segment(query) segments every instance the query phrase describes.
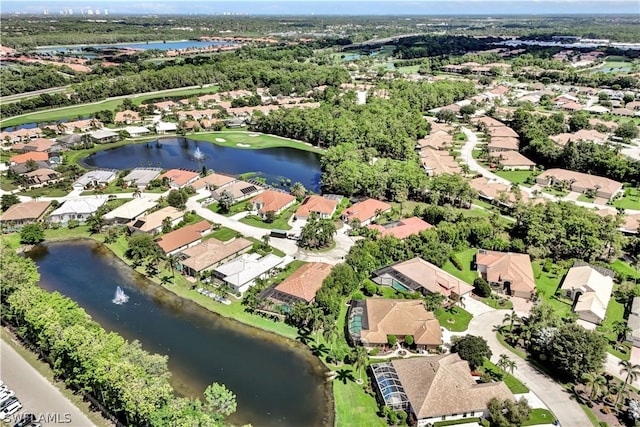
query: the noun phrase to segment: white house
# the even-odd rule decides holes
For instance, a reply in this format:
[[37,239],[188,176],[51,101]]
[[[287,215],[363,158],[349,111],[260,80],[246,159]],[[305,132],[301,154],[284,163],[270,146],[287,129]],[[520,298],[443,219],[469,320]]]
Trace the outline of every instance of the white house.
[[107,197],[87,197],[79,199],[71,199],[66,201],[49,215],[49,221],[53,223],[65,224],[72,220],[76,220],[83,223],[89,216],[93,214],[107,201]]
[[561,287],[562,292],[569,298],[573,300],[572,310],[577,314],[581,320],[594,324],[599,324],[605,319],[607,307],[610,300],[613,288],[613,283],[614,275],[613,271],[599,267],[595,267],[583,262],[576,262],[566,275]]
[[212,270],[214,277],[222,281],[233,289],[233,291],[239,294],[243,293],[255,284],[255,279],[267,276],[272,269],[282,264],[284,259],[272,254],[262,257],[256,253],[251,254],[245,254]]
[[148,128],[141,126],[128,126],[123,129],[132,137],[138,137],[147,135],[151,132]]
[[75,190],[83,190],[88,186],[97,187],[106,186],[117,177],[117,170],[93,170],[86,173],[77,179],[72,185]]
[[171,132],[176,132],[177,128],[177,127],[175,123],[164,122],[160,121],[155,124],[155,129],[157,134],[163,134]]
[[122,223],[129,222],[142,216],[148,211],[158,205],[157,202],[146,198],[136,198],[120,206],[104,215],[104,220]]

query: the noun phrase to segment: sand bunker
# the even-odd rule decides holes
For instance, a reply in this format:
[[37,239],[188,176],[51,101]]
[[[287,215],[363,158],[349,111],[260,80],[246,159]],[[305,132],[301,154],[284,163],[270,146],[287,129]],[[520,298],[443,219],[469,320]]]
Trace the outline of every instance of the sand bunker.
[[248,135],[251,137],[256,137],[261,135],[259,134],[253,133]]
[[218,142],[223,143],[227,141],[223,138],[215,138],[215,141]]
[[248,144],[237,143],[236,145],[239,147],[250,147],[250,145]]

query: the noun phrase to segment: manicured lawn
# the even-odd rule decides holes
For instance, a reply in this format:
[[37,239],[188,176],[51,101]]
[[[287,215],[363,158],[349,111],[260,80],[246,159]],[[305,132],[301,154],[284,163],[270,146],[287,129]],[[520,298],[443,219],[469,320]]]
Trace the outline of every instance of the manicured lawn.
[[240,131],[219,131],[221,132],[199,133],[191,133],[187,135],[190,139],[212,142],[218,145],[247,149],[258,149],[278,147],[288,147],[320,153],[325,151],[300,141],[296,141],[276,136],[252,132]]
[[238,232],[229,228],[225,227],[220,227],[219,229],[211,233],[209,236],[217,239],[222,241],[226,241],[230,240],[235,237],[238,233]]
[[517,170],[513,171],[495,171],[494,173],[499,176],[508,180],[513,183],[520,184],[525,186],[529,186],[532,184],[526,184],[525,181],[531,176],[535,178],[540,172],[525,170]]
[[223,213],[220,210],[220,206],[217,202],[210,205],[207,208],[213,212],[229,217],[241,212],[245,212],[247,209],[247,201],[242,201],[235,204],[230,207],[229,212]]
[[482,150],[477,148],[472,151],[472,158],[477,160],[478,159],[480,158],[482,154]]
[[[336,378],[333,382],[333,390],[335,405],[335,426],[347,426],[358,427],[362,426],[373,427],[378,426],[382,427],[387,425],[385,421],[376,415],[378,408],[375,398],[365,393],[362,386],[357,384],[353,381],[347,380],[346,384]],[[357,378],[357,374],[352,374]]]
[[290,230],[292,228],[288,223],[289,218],[293,215],[299,204],[295,203],[290,207],[288,208],[279,215],[277,217],[272,223],[268,223],[264,221],[258,217],[254,215],[250,215],[246,217],[240,219],[240,222],[253,226],[266,229],[286,230]]
[[18,187],[11,182],[10,181],[9,179],[3,177],[0,183],[0,189],[2,189],[4,191],[12,191],[18,188]]
[[434,423],[434,427],[444,427],[448,426],[464,424],[471,423],[478,423],[480,419],[475,417],[473,418],[465,418],[454,420],[442,421],[436,422]]
[[[253,242],[254,243],[253,248],[253,250],[262,253],[264,253],[263,249],[261,249],[264,244],[263,243],[263,242],[255,238],[251,237],[247,237],[245,236],[246,239]],[[274,247],[270,247],[270,253],[272,253],[280,257],[285,257],[286,255],[284,252]]]
[[488,217],[492,214],[489,210],[481,208],[474,208],[470,209],[460,209],[461,212],[464,217]]
[[563,197],[569,194],[569,191],[563,190],[565,191],[560,190],[550,187],[545,187],[542,191],[547,193],[553,195],[560,197]]
[[513,303],[509,300],[503,298],[496,294],[491,295],[493,296],[487,297],[482,299],[483,303],[495,309],[502,309],[511,310],[513,307]]
[[461,271],[456,268],[450,260],[446,261],[442,268],[447,272],[469,284],[473,284],[473,282],[478,275],[476,271],[471,269],[471,265],[475,256],[477,249],[472,248],[461,252],[457,252],[455,255],[461,263],[464,269]]
[[18,194],[24,196],[28,196],[33,198],[40,197],[62,197],[66,196],[69,192],[64,190],[60,188],[50,187],[40,187],[42,188],[37,188],[26,191],[19,192]]
[[613,262],[608,267],[618,274],[622,274],[631,278],[637,277],[640,280],[640,271],[637,270],[628,263],[620,259],[618,259]]
[[503,370],[489,360],[485,358],[482,367],[484,372],[493,372],[501,374],[503,376],[503,380],[513,394],[519,394],[528,393],[529,389],[515,377],[509,373]]
[[552,272],[543,272],[542,267],[543,261],[537,260],[532,263],[533,270],[536,284],[536,289],[539,291],[539,295],[555,309],[560,316],[567,315],[571,310],[571,306],[569,302],[558,298],[555,294],[566,271],[564,270],[560,270],[555,264]]
[[555,420],[554,415],[549,411],[545,409],[540,408],[536,408],[532,410],[529,420],[523,422],[522,426],[529,426],[545,424],[552,424]]
[[435,311],[435,315],[441,325],[451,331],[456,332],[462,332],[468,329],[468,325],[472,318],[471,314],[465,310],[459,307],[455,307],[451,310],[440,308]]
[[624,196],[620,198],[615,200],[612,205],[617,208],[629,209],[640,210],[640,189],[630,187],[625,190]]
[[[616,333],[610,332],[613,326],[616,321],[625,321],[624,316],[625,309],[624,305],[616,301],[613,296],[608,303],[605,320],[599,328],[604,334],[610,343],[615,343],[617,338]],[[609,353],[623,360],[629,360],[630,354],[630,350],[629,346],[623,346],[620,348],[616,348],[615,346],[610,344],[607,349]]]
[[588,196],[584,194],[580,194],[578,198],[577,197],[577,201],[591,203],[596,199],[594,198],[588,197]]
[[417,73],[420,67],[420,65],[413,65],[411,66],[403,66],[395,68],[394,71],[396,71],[402,73],[408,73],[410,74]]
[[[123,103],[123,99],[116,99],[94,103],[77,105],[54,110],[48,110],[36,112],[27,115],[6,120],[1,122],[2,127],[12,126],[27,123],[53,121],[63,119],[73,119],[83,116],[90,116],[98,111],[107,110],[114,110]],[[138,96],[133,94],[128,98],[131,98],[134,104],[138,105],[149,99],[157,99],[165,97],[173,97],[182,96],[186,97],[190,95],[210,93],[218,90],[217,85],[205,88],[183,89],[174,89],[162,91],[157,93]]]

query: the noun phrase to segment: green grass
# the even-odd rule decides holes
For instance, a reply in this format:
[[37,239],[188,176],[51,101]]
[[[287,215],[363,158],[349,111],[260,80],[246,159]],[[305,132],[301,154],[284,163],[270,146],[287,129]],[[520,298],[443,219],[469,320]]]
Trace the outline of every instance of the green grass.
[[293,215],[299,204],[295,203],[280,214],[276,218],[272,223],[265,222],[259,217],[255,215],[250,215],[246,217],[239,219],[242,223],[256,227],[267,229],[288,230],[292,229],[288,222],[289,218]]
[[136,191],[136,187],[121,188],[120,186],[116,185],[116,180],[114,180],[108,184],[106,188],[101,189],[87,190],[80,193],[80,195],[108,194],[132,193]]
[[220,227],[219,229],[211,233],[208,237],[216,238],[217,239],[221,241],[226,241],[230,240],[235,237],[238,233],[238,232],[229,228],[225,227]]
[[378,406],[374,397],[365,393],[362,386],[352,381],[347,381],[346,384],[337,379],[333,381],[333,391],[335,406],[335,416],[334,425],[339,426],[352,427],[369,426],[373,427],[378,426],[382,427],[387,425],[383,419],[377,416]]
[[17,186],[12,183],[9,179],[3,177],[0,182],[0,188],[4,191],[12,191],[18,188]]
[[454,420],[443,421],[439,421],[434,423],[434,427],[444,427],[453,425],[457,425],[471,423],[477,423],[481,420],[478,418],[473,417],[471,418],[465,418]]
[[595,197],[589,197],[585,194],[583,193],[578,196],[577,201],[591,203],[595,200]]
[[410,66],[404,66],[398,67],[393,70],[401,73],[405,73],[412,74],[417,73],[420,67],[420,65],[414,65]]
[[447,260],[442,269],[469,284],[473,284],[473,282],[478,275],[476,271],[471,269],[471,265],[478,249],[471,248],[455,254],[458,259],[461,263],[463,267],[462,271],[457,269],[450,260]]
[[69,192],[64,190],[60,188],[50,187],[41,187],[39,188],[35,188],[28,191],[22,191],[16,194],[26,196],[34,198],[39,197],[62,197],[66,196]]
[[515,377],[509,373],[503,370],[489,360],[485,358],[483,362],[483,371],[489,373],[493,372],[502,375],[503,379],[502,379],[513,394],[521,394],[528,393],[529,389]]
[[494,173],[499,176],[508,180],[513,183],[520,184],[529,187],[532,184],[526,184],[525,181],[530,177],[534,178],[541,173],[536,171],[523,170],[507,171],[504,170],[500,171],[495,171]]
[[560,197],[563,197],[569,194],[569,190],[559,190],[555,188],[551,187],[545,187],[542,191],[549,194]]
[[536,408],[532,410],[529,420],[523,422],[522,426],[530,426],[544,424],[551,424],[555,421],[555,417],[549,410],[540,408]]
[[468,325],[472,318],[471,314],[465,310],[459,307],[454,307],[453,310],[449,310],[441,308],[435,311],[435,315],[441,326],[442,326],[453,332],[462,332],[468,329]]
[[213,212],[220,214],[224,216],[229,217],[239,213],[247,211],[248,202],[246,200],[235,204],[230,207],[229,212],[223,213],[221,211],[219,203],[214,203],[206,207]]
[[630,356],[630,346],[624,345],[619,348],[615,347],[617,337],[615,333],[610,332],[613,326],[616,321],[627,321],[624,318],[625,306],[612,297],[609,302],[606,312],[605,320],[598,329],[601,330],[609,341],[608,352],[623,360],[629,360]]
[[624,196],[613,201],[612,205],[617,208],[628,209],[640,210],[640,188],[634,188],[630,187],[625,190]]
[[636,277],[640,280],[640,271],[637,270],[628,263],[620,259],[617,259],[608,266],[608,268],[612,269],[615,273],[624,275],[632,278]]
[[[502,309],[511,310],[513,307],[513,303],[509,300],[503,298],[496,294],[491,295],[493,296],[487,297],[482,299],[483,303],[495,309]],[[500,302],[501,301],[504,303],[500,304]]]
[[558,298],[555,294],[566,271],[567,270],[560,270],[558,266],[554,265],[553,271],[549,272],[542,271],[543,260],[537,260],[532,263],[533,270],[536,284],[536,288],[539,292],[540,297],[545,301],[562,317],[563,317],[569,314],[571,310],[571,304],[563,300]]
[[496,334],[498,340],[502,346],[509,350],[521,358],[526,360],[527,358],[527,354],[523,351],[519,349],[517,349],[513,347],[505,341],[503,335],[499,333]]
[[[81,116],[89,116],[99,111],[106,110],[114,110],[122,104],[123,99],[115,99],[95,103],[83,104],[56,109],[36,112],[19,117],[7,119],[0,122],[2,127],[13,126],[26,123],[53,121],[63,119],[74,119]],[[149,95],[136,96],[134,95],[129,96],[132,100],[134,104],[138,105],[149,99],[157,99],[170,96],[173,97],[187,97],[191,95],[215,92],[219,89],[216,85],[206,88],[182,89],[174,89],[162,91]]]
[[482,154],[482,150],[477,148],[472,151],[472,158],[477,160],[478,159],[480,158]]
[[[243,131],[220,131],[222,132],[199,133],[191,133],[187,135],[190,139],[211,142],[217,145],[246,149],[259,149],[279,147],[287,147],[319,153],[323,153],[324,150],[302,142],[265,134]],[[225,141],[218,141],[221,139]]]

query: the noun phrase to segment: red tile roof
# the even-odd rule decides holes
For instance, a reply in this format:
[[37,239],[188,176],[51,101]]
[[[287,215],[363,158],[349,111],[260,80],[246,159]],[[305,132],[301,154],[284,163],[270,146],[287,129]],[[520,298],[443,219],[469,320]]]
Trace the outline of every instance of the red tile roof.
[[332,215],[337,207],[338,202],[335,200],[331,200],[321,196],[316,195],[312,195],[307,197],[300,206],[295,213],[296,217],[309,217],[313,213],[318,213],[328,215]]
[[184,246],[197,241],[201,238],[204,232],[210,230],[211,226],[208,221],[204,220],[194,224],[186,226],[166,234],[156,240],[158,244],[165,253],[171,252]]
[[393,236],[400,239],[403,239],[413,234],[417,234],[424,230],[428,230],[434,226],[417,217],[412,217],[410,218],[403,219],[398,222],[390,224],[380,225],[379,224],[371,225],[367,228],[378,230],[383,236]]
[[29,160],[33,160],[37,162],[40,161],[47,161],[49,158],[48,153],[36,151],[31,151],[33,152],[29,152],[13,156],[10,158],[10,162],[13,163],[20,164],[28,162]]
[[267,190],[249,201],[253,204],[260,204],[263,206],[258,210],[262,213],[265,214],[270,211],[277,212],[295,200],[295,197],[289,194],[272,190]]
[[196,172],[179,169],[171,169],[162,174],[156,179],[161,180],[166,177],[172,182],[179,186],[185,185],[198,177],[200,175]]
[[299,268],[286,279],[275,287],[277,291],[288,294],[306,301],[311,302],[315,299],[315,295],[322,285],[323,281],[330,273],[332,269],[331,265],[324,263],[308,263]]
[[361,222],[369,220],[375,217],[379,211],[383,213],[391,209],[392,206],[384,202],[374,199],[368,199],[353,205],[344,211],[343,215],[348,220],[358,219]]

